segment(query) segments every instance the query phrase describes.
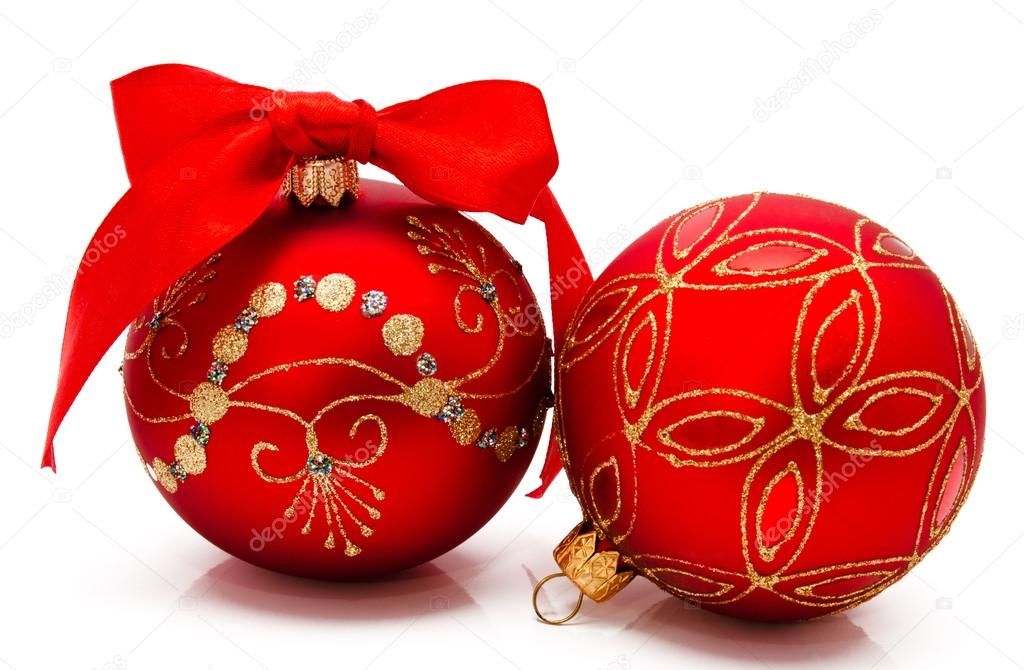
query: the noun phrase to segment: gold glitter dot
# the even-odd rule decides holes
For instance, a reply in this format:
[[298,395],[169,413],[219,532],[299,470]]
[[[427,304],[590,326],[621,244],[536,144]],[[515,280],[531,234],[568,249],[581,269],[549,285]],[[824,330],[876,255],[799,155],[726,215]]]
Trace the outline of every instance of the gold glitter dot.
[[451,432],[457,443],[461,445],[467,445],[473,443],[477,438],[480,432],[480,421],[476,412],[472,409],[466,409],[463,413],[451,426]]
[[214,423],[225,415],[228,409],[228,396],[222,388],[209,382],[203,382],[196,386],[189,399],[192,415],[198,420],[208,425]]
[[519,429],[510,426],[506,428],[499,434],[495,448],[495,452],[496,456],[500,462],[507,462],[516,449],[518,438]]
[[206,466],[206,457],[205,450],[194,438],[189,435],[182,435],[176,441],[174,449],[175,457],[177,461],[188,474],[199,474],[205,470]]
[[416,352],[421,346],[424,334],[424,327],[422,322],[418,317],[407,314],[398,314],[388,319],[382,329],[382,333],[384,341],[389,350],[397,356],[408,356]]
[[213,351],[214,357],[225,363],[233,363],[239,360],[244,354],[247,348],[247,335],[243,332],[236,329],[232,326],[227,326],[218,331],[213,340]]
[[404,403],[416,412],[424,416],[432,416],[438,413],[447,401],[451,388],[444,382],[435,378],[423,378],[405,392],[402,399]]
[[282,284],[275,282],[262,284],[255,289],[251,295],[249,304],[254,308],[260,317],[271,317],[281,312],[285,305],[287,296],[287,292],[285,288]]
[[319,305],[329,311],[336,312],[342,310],[350,304],[354,296],[356,288],[354,280],[346,275],[338,273],[332,273],[322,278],[318,283],[315,290],[315,298]]
[[152,463],[152,468],[156,476],[157,481],[162,485],[164,489],[171,493],[177,492],[178,484],[178,480],[171,474],[169,465],[157,456]]

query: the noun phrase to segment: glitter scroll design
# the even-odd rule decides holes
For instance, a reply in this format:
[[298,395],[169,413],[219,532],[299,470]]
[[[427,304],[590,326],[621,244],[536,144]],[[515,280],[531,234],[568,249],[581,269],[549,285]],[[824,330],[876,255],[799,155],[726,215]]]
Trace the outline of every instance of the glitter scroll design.
[[[504,269],[489,272],[483,246],[470,250],[461,232],[408,217],[409,234],[423,255],[436,254],[441,260],[428,264],[430,273],[451,272],[472,281],[457,288],[453,308],[458,326],[469,335],[481,333],[488,314],[498,323],[495,350],[480,366],[459,378],[446,378],[443,361],[422,349],[426,326],[417,315],[398,312],[399,304],[374,287],[360,288],[355,279],[339,272],[322,276],[302,275],[287,285],[272,281],[257,286],[233,321],[216,332],[211,343],[212,357],[204,379],[186,394],[174,390],[159,380],[150,363],[158,331],[171,327],[180,333],[177,348],[161,350],[165,357],[180,357],[189,347],[188,333],[176,315],[206,298],[200,288],[217,276],[210,268],[220,256],[211,257],[202,270],[186,275],[154,302],[151,318],[140,317],[133,329],[150,328],[140,346],[125,354],[126,362],[144,358],[153,382],[188,405],[188,411],[174,416],[151,416],[139,410],[125,387],[124,394],[130,410],[141,420],[156,423],[192,421],[192,426],[173,443],[173,461],[157,457],[144,464],[151,477],[171,494],[206,470],[218,423],[229,413],[252,411],[280,415],[300,425],[305,436],[306,458],[291,471],[275,474],[264,463],[263,455],[280,451],[278,445],[261,440],[252,447],[249,465],[264,482],[297,486],[283,516],[291,520],[304,513],[307,519],[299,532],[309,534],[317,517],[322,518],[325,531],[323,546],[329,550],[341,545],[346,556],[357,556],[361,550],[355,539],[373,536],[372,524],[382,517],[377,503],[385,499],[386,492],[358,473],[383,457],[389,442],[387,425],[378,413],[364,413],[350,427],[349,438],[361,447],[342,458],[327,451],[318,440],[318,424],[335,409],[378,400],[403,406],[427,420],[444,422],[456,443],[492,450],[497,461],[506,462],[518,450],[528,446],[551,402],[544,399],[531,426],[483,427],[473,402],[507,397],[527,387],[550,354],[550,347],[541,348],[534,364],[511,389],[484,394],[473,390],[473,382],[498,365],[507,338],[536,333],[543,323],[537,319],[527,326],[521,318],[524,298],[515,279]],[[379,328],[384,347],[416,370],[420,378],[412,385],[356,359],[337,357],[298,360],[269,367],[235,382],[231,368],[246,355],[250,336],[256,336],[263,321],[274,318],[285,309],[305,309],[307,303],[331,313],[357,308],[369,326]],[[290,409],[239,398],[237,393],[259,379],[311,365],[343,367],[369,375],[392,391],[369,394],[353,394],[333,399],[311,417],[304,417]]]
[[[942,288],[959,363],[959,377],[951,380],[928,370],[904,370],[867,378],[882,324],[883,307],[871,273],[879,268],[930,272],[907,245],[887,231],[865,240],[867,219],[856,221],[848,245],[812,232],[782,227],[733,232],[763,196],[754,194],[739,214],[726,222],[726,201],[706,202],[676,216],[666,227],[650,272],[617,276],[586,300],[569,326],[565,348],[556,368],[561,380],[601,348],[610,347],[615,401],[629,450],[585,469],[569,467],[572,456],[565,447],[562,401],[555,403],[560,447],[573,489],[598,528],[616,543],[628,539],[636,524],[637,494],[636,458],[638,450],[650,451],[672,468],[712,468],[742,463],[749,469],[738,495],[743,571],[732,571],[649,553],[632,556],[637,570],[674,595],[720,605],[738,601],[760,587],[796,604],[833,610],[849,608],[878,593],[918,563],[948,529],[966,495],[978,450],[976,420],[970,401],[982,384],[975,341],[948,294]],[[796,319],[789,361],[789,396],[767,398],[740,388],[694,388],[670,395],[660,394],[672,332],[673,296],[679,291],[740,291],[781,288],[807,288]],[[913,548],[905,554],[793,572],[792,567],[811,537],[822,502],[823,457],[827,450],[880,458],[900,458],[931,449],[937,453]],[[792,491],[792,526],[770,543],[762,536],[762,519],[770,497]],[[820,366],[826,344],[836,333],[849,334],[844,365]],[[719,436],[720,443],[691,446],[676,435],[712,419],[720,430],[700,433]],[[918,410],[903,412],[905,426],[877,425],[871,417],[890,401]],[[597,489],[614,492],[614,502],[595,494]],[[890,437],[900,437],[900,448],[889,448]]]

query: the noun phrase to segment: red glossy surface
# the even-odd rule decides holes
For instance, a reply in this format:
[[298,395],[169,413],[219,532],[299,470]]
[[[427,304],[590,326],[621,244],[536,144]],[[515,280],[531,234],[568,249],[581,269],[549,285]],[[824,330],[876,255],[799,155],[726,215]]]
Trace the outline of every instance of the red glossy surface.
[[700,601],[709,609],[741,617],[769,620],[802,619],[853,606],[900,578],[942,539],[973,482],[981,456],[985,403],[980,361],[970,332],[939,280],[906,244],[851,210],[800,196],[744,195],[692,208],[659,224],[623,252],[594,284],[572,324],[558,368],[560,391],[558,405],[567,473],[589,517],[650,579],[679,596]]

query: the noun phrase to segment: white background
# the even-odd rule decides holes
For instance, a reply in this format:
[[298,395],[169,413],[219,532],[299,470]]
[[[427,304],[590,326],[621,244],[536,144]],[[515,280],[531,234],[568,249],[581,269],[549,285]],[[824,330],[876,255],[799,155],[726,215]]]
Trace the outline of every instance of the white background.
[[[751,0],[708,2],[419,2],[408,0],[310,3],[117,0],[109,2],[0,2],[0,409],[0,668],[290,668],[308,664],[347,668],[468,667],[652,668],[665,667],[1020,667],[1024,660],[1020,614],[1024,525],[1024,430],[1021,425],[1024,306],[1021,283],[1024,104],[1024,3],[1015,0],[756,3]],[[106,82],[140,66],[174,61],[200,65],[245,82],[288,86],[301,59],[316,60],[306,88],[368,99],[379,107],[463,80],[496,77],[524,79],[543,87],[562,157],[554,188],[598,272],[630,240],[665,216],[707,198],[761,189],[808,194],[848,205],[890,227],[930,262],[961,304],[983,352],[990,406],[985,455],[975,488],[948,538],[910,576],[857,610],[811,624],[755,626],[687,608],[640,579],[605,606],[588,603],[577,624],[554,629],[535,622],[529,603],[532,581],[554,569],[549,550],[579,518],[563,480],[540,502],[517,495],[485,529],[450,554],[385,584],[339,585],[299,581],[260,571],[223,554],[185,526],[162,500],[138,464],[121,410],[116,345],[71,411],[58,440],[59,475],[37,469],[56,368],[70,278],[91,232],[126,187]],[[540,295],[546,279],[541,228],[484,219],[524,264]],[[786,108],[757,118],[755,108],[790,83]],[[852,40],[843,35],[858,21],[871,29]],[[319,50],[332,40],[345,46],[325,60]],[[820,72],[794,82],[811,58]],[[519,493],[535,485],[539,457]],[[566,606],[569,592],[551,591],[556,605]]]

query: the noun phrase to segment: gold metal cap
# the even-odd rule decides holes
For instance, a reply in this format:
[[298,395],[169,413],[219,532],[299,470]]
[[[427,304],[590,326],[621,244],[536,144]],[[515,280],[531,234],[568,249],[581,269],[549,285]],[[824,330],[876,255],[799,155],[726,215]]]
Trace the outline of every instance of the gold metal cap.
[[359,182],[357,162],[338,156],[308,157],[299,159],[290,169],[282,187],[286,198],[290,193],[303,205],[308,207],[313,203],[338,207],[344,198],[357,199],[359,194]]
[[[535,613],[543,622],[556,625],[566,622],[579,612],[584,595],[598,603],[605,602],[624,588],[635,576],[634,571],[623,567],[620,552],[612,550],[598,551],[598,533],[584,520],[572,530],[553,551],[554,558],[562,572],[549,575],[540,581],[534,589],[533,602]],[[557,620],[549,619],[540,612],[536,601],[540,590],[549,580],[562,576],[568,578],[580,591],[576,606],[569,615]]]

